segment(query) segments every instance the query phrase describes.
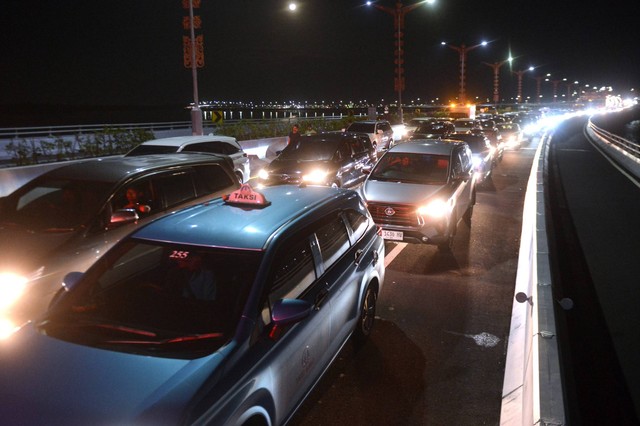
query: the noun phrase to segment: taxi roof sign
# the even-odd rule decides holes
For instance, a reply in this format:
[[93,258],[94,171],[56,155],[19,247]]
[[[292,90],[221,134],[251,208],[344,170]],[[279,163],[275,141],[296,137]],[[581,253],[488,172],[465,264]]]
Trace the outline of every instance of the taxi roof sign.
[[224,197],[225,202],[229,204],[260,207],[265,207],[271,204],[262,193],[256,191],[248,184],[242,184],[240,188]]

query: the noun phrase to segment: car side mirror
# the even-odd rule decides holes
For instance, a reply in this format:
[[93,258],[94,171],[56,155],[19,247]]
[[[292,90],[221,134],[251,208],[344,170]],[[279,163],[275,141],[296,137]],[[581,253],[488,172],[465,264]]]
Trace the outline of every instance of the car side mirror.
[[110,229],[126,224],[135,222],[140,219],[136,211],[132,209],[123,209],[115,211],[111,214],[109,222],[106,228]]
[[314,307],[311,303],[304,300],[296,299],[281,299],[274,304],[272,314],[272,320],[277,327],[299,322],[308,317]]

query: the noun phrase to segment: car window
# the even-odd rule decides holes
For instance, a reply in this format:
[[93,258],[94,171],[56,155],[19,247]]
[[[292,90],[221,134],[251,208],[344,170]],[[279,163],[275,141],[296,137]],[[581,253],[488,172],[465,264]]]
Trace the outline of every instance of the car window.
[[153,154],[164,154],[177,152],[178,147],[172,146],[157,145],[147,144],[140,144],[132,150],[125,155],[130,156],[135,156]]
[[[226,343],[236,328],[248,290],[255,279],[261,255],[249,251],[207,248],[184,245],[144,242],[127,240],[108,253],[85,276],[78,286],[52,310],[47,332],[61,339],[118,350],[162,356],[193,358],[199,353],[210,353]],[[208,334],[204,340],[194,339],[186,342],[176,339],[174,344],[169,344],[173,337],[194,336],[201,333]],[[88,324],[78,333],[78,323]]]
[[183,151],[196,152],[203,152],[220,154],[231,155],[238,153],[241,150],[229,143],[220,141],[212,141],[210,142],[205,142],[189,144],[183,148]]
[[196,198],[194,179],[194,174],[190,171],[183,171],[174,173],[153,177],[152,182],[154,194],[156,195],[156,200],[161,201],[163,208],[168,208],[189,200]]
[[33,181],[3,200],[2,216],[0,220],[4,224],[10,224],[17,227],[23,227],[31,232],[50,231],[60,232],[75,229],[87,223],[93,219],[102,205],[110,195],[111,185],[101,182],[81,181],[43,177]]
[[352,150],[349,144],[345,141],[343,141],[342,143],[341,141],[339,148],[337,152],[337,157],[339,160],[343,160],[348,159],[352,157]]
[[[114,211],[121,209],[134,209],[141,216],[154,213],[160,208],[161,204],[157,199],[155,194],[151,187],[151,182],[149,178],[142,178],[128,184],[117,191],[111,201],[111,210]],[[141,209],[140,206],[149,206],[150,210]]]
[[316,235],[322,258],[326,270],[344,254],[349,249],[349,239],[347,230],[341,217],[336,216],[322,226],[316,231]]
[[286,243],[280,253],[274,258],[278,261],[274,266],[274,272],[270,281],[270,286],[269,301],[271,306],[277,301],[284,298],[297,298],[313,283],[316,278],[315,269],[310,243],[308,238],[304,238],[290,245]]
[[282,159],[293,159],[301,161],[328,161],[333,158],[337,148],[336,144],[326,140],[320,139],[306,139],[302,137],[294,143],[287,145],[284,150],[280,153],[279,158]]
[[367,215],[362,212],[366,211],[366,207],[364,205],[360,205],[361,212],[354,210],[350,209],[345,212],[345,216],[351,228],[352,232],[352,241],[355,242],[359,240],[364,234],[368,226],[369,220]]
[[448,182],[449,156],[412,153],[401,153],[389,152],[380,159],[370,175],[369,179],[376,180],[402,182],[410,183],[439,184]]
[[234,185],[232,178],[221,166],[215,165],[203,165],[194,167],[195,173],[195,185],[197,198],[199,197],[221,191]]
[[351,147],[353,151],[353,153],[358,154],[362,153],[366,151],[366,149],[363,142],[361,138],[351,138],[350,141]]
[[363,123],[356,122],[352,123],[348,126],[347,131],[354,132],[370,133],[374,133],[375,124],[373,123]]

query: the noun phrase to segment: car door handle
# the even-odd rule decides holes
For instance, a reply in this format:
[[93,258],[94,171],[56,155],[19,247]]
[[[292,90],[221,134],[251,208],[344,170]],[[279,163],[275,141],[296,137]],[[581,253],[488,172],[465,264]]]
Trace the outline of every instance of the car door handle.
[[363,249],[358,249],[355,254],[355,263],[356,267],[360,263],[362,255],[363,255],[364,251]]

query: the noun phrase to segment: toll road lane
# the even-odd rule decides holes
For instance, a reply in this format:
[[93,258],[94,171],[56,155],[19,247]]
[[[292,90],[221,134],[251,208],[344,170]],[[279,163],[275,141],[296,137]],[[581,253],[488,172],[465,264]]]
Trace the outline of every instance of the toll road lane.
[[524,195],[537,143],[537,139],[519,151],[506,151],[503,160],[495,170],[492,183],[478,192],[471,227],[460,223],[451,253],[440,253],[436,247],[387,242],[385,287],[379,297],[376,323],[371,341],[356,353],[352,345],[346,345],[336,361],[291,421],[293,425],[323,424],[342,425],[463,425],[498,424],[499,420],[507,341],[518,256]]

